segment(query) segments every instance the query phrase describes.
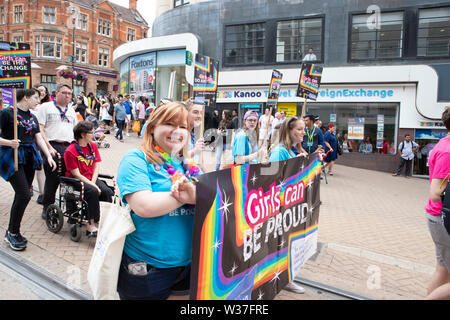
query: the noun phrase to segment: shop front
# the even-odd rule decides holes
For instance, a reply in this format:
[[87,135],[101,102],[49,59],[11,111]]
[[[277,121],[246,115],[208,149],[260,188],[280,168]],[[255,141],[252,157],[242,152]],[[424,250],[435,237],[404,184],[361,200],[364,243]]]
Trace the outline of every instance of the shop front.
[[[341,164],[389,172],[394,170],[397,163],[396,148],[404,131],[399,129],[402,124],[414,133],[413,125],[407,115],[408,109],[414,102],[415,86],[411,84],[385,85],[354,85],[348,86],[323,84],[320,90],[317,101],[308,101],[305,114],[312,114],[320,118],[324,131],[329,122],[335,124],[340,141],[348,139],[350,146],[350,153],[342,155],[339,160]],[[263,87],[219,87],[218,98],[217,102],[222,105],[227,103],[239,106],[239,113],[240,119],[248,109],[257,110],[261,115],[265,107],[269,88]],[[286,85],[281,88],[277,111],[286,111],[287,117],[301,114],[303,103],[301,98],[296,97],[297,86],[291,85]],[[363,143],[367,138],[372,146],[372,151],[364,153],[362,149]],[[387,154],[382,153],[383,143],[388,143]],[[405,118],[401,119],[404,113]]]

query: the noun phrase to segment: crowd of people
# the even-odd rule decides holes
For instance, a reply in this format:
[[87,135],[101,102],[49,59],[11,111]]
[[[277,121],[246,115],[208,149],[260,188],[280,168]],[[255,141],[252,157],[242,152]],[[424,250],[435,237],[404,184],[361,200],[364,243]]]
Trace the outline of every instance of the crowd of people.
[[[140,146],[128,151],[122,159],[117,172],[117,184],[122,201],[129,205],[136,230],[127,236],[125,241],[117,288],[121,299],[169,299],[187,295],[189,288],[192,234],[196,199],[195,177],[208,171],[199,159],[208,145],[216,151],[215,171],[230,165],[253,164],[286,160],[317,153],[329,175],[333,175],[333,166],[339,154],[352,148],[346,136],[340,142],[334,123],[329,123],[323,133],[318,117],[311,115],[287,117],[283,111],[271,115],[267,108],[262,116],[251,110],[243,114],[241,127],[237,111],[224,110],[219,118],[215,113],[215,124],[209,125],[203,103],[192,98],[184,102],[162,99],[156,108],[151,107],[145,97],[123,96],[97,98],[93,95],[73,97],[71,86],[60,84],[52,97],[44,85],[37,85],[32,89],[17,90],[17,106],[18,138],[14,139],[14,115],[12,107],[0,111],[0,175],[10,183],[15,192],[10,214],[10,222],[4,238],[13,250],[21,251],[27,247],[27,240],[20,232],[21,221],[32,194],[32,184],[36,175],[40,194],[38,201],[43,205],[42,218],[46,219],[48,205],[54,203],[61,175],[76,178],[84,183],[88,210],[85,236],[92,238],[97,236],[97,224],[101,215],[99,201],[112,201],[113,193],[98,177],[101,161],[100,151],[96,142],[102,141],[107,134],[113,134],[121,142],[134,131],[141,140]],[[430,293],[446,283],[450,266],[446,258],[450,245],[450,236],[437,228],[433,221],[440,215],[439,196],[446,184],[445,172],[449,173],[448,147],[435,148],[430,156],[430,200],[427,208],[430,230],[437,246],[442,252],[438,253],[438,266]],[[407,158],[416,146],[407,137],[399,149],[403,159],[398,172],[409,162]],[[302,294],[305,289],[291,282],[286,288]],[[14,167],[13,151],[18,149],[18,171]],[[444,123],[450,131],[447,108]],[[439,241],[445,236],[445,244]]]

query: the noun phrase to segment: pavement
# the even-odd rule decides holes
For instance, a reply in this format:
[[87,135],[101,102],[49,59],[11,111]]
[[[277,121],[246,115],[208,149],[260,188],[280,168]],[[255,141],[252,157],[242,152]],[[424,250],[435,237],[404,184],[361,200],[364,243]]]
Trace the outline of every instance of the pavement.
[[[304,265],[298,276],[319,282],[374,299],[423,299],[426,295],[426,290],[435,267],[435,250],[426,224],[424,207],[427,201],[428,189],[428,180],[415,178],[394,177],[387,173],[348,167],[336,164],[334,168],[334,176],[328,176],[328,185],[323,179],[320,190],[322,203],[320,208],[318,253]],[[27,250],[15,254],[52,274],[74,288],[90,293],[87,281],[87,272],[92,253],[95,246],[95,239],[89,239],[83,235],[79,243],[70,240],[69,226],[66,222],[58,234],[50,233],[41,217],[42,206],[36,203],[38,192],[36,192],[25,212],[20,232],[28,239]],[[130,149],[139,145],[141,141],[133,132],[123,143],[118,141],[111,135],[107,136],[111,145],[110,149],[100,148],[102,160],[101,172],[117,176],[118,166],[124,154]],[[14,194],[10,185],[0,178],[0,232],[2,237],[8,225],[10,208]],[[297,294],[283,290],[277,295],[276,300],[292,300],[325,299],[315,291],[307,290],[305,294]],[[214,159],[214,153],[206,151],[206,159]],[[208,168],[214,168],[214,161],[210,161]],[[0,246],[8,247],[2,240]]]

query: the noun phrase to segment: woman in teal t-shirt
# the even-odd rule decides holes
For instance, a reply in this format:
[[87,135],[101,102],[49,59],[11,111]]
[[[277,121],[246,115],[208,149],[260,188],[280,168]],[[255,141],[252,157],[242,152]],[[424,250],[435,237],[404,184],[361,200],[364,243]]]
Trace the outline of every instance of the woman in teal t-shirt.
[[195,185],[191,182],[201,171],[190,159],[185,159],[181,156],[187,153],[189,137],[188,113],[184,105],[178,102],[173,102],[157,108],[150,116],[141,147],[130,151],[125,155],[119,166],[117,182],[123,201],[130,205],[133,222],[137,229],[126,237],[118,281],[118,292],[121,299],[136,299],[163,300],[174,295],[188,295],[189,285],[193,227],[195,208]]
[[285,120],[281,125],[279,131],[279,136],[278,141],[274,144],[269,156],[269,162],[287,160],[293,158],[297,156],[308,156],[307,152],[302,148],[303,137],[305,133],[305,125],[304,121],[294,116]]
[[244,116],[243,129],[237,133],[233,141],[232,154],[235,164],[257,164],[263,150],[258,151],[258,137],[259,131],[258,124],[259,114],[255,111],[247,111]]

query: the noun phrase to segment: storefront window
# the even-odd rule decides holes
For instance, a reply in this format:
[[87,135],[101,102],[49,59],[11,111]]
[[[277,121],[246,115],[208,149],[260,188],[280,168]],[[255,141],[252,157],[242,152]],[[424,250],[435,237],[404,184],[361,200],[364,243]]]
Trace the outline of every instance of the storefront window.
[[[186,100],[188,97],[188,85],[185,76],[185,50],[171,50],[167,51],[161,51],[157,52],[157,71],[156,76],[157,80],[156,85],[156,104],[163,98],[170,98],[174,100]],[[172,73],[173,74],[172,82],[174,83],[172,95],[173,96],[169,97],[169,89]]]
[[120,65],[120,88],[119,90],[120,94],[125,95],[129,92],[129,75],[130,71],[129,64],[129,59],[125,59]]
[[155,103],[154,98],[154,91],[156,60],[156,52],[151,52],[141,55],[135,56],[130,58],[130,70],[129,89],[129,93],[138,96],[144,96],[148,98],[150,102]]
[[414,139],[419,146],[414,162],[414,175],[422,175],[429,176],[428,158],[431,151],[438,142],[447,135],[447,130],[443,129],[416,129]]
[[310,103],[307,107],[306,113],[319,116],[326,131],[327,124],[331,122],[336,125],[336,133],[341,141],[348,136],[350,141],[352,152],[362,152],[363,142],[368,137],[372,146],[372,153],[381,153],[383,145],[383,141],[387,140],[389,145],[387,149],[388,154],[395,154],[396,149],[397,123],[397,111],[398,105],[395,103]]

